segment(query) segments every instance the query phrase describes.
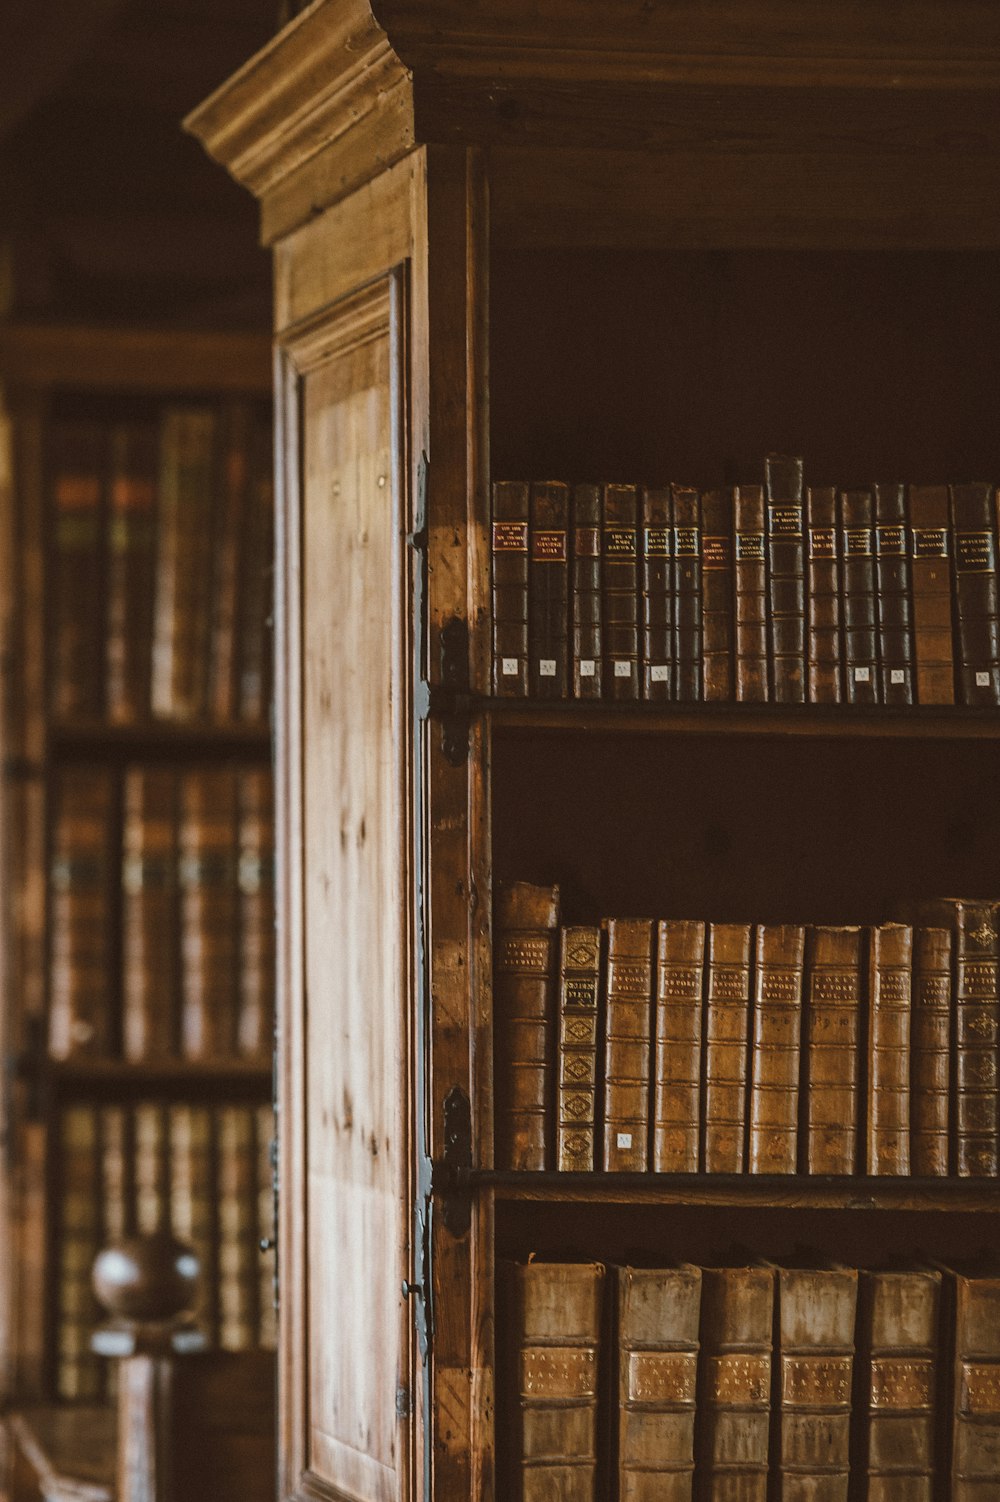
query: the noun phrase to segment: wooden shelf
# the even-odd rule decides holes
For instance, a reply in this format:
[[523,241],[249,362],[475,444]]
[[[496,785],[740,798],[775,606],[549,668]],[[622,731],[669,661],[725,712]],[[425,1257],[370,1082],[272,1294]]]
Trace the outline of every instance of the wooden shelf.
[[198,722],[189,724],[166,721],[151,721],[133,725],[116,725],[97,720],[72,722],[50,722],[49,741],[52,752],[59,757],[115,760],[123,757],[174,758],[179,755],[201,756],[208,752],[215,754],[222,752],[263,759],[270,758],[271,738],[269,727],[250,723],[217,724]]
[[137,1087],[160,1085],[199,1086],[211,1084],[269,1085],[272,1077],[271,1064],[244,1059],[196,1061],[174,1058],[136,1063],[112,1058],[80,1059],[68,1060],[46,1060],[46,1076],[54,1085],[71,1089],[92,1087],[133,1089]]

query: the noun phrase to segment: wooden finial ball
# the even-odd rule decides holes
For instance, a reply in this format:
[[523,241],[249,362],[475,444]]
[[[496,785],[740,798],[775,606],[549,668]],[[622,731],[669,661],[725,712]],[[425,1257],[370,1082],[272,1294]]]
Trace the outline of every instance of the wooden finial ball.
[[148,1322],[166,1321],[192,1310],[196,1301],[201,1267],[193,1249],[167,1232],[153,1235],[131,1238],[102,1250],[94,1264],[93,1285],[99,1301],[113,1317]]

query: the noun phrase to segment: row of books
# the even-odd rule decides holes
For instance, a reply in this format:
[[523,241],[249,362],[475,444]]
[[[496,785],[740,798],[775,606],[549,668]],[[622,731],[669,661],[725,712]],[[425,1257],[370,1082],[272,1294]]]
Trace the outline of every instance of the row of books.
[[495,1027],[495,1163],[504,1170],[724,1173],[996,1176],[998,1169],[998,905],[959,899],[928,900],[900,921],[872,927],[607,919],[600,925],[560,926],[559,889],[515,882],[497,891],[493,992]]
[[538,1261],[509,1266],[513,1379],[506,1393],[514,1502],[765,1502],[846,1502],[848,1496],[875,1502],[986,1502],[998,1495],[1000,1443],[1000,1270],[986,1265],[958,1269],[925,1265],[863,1270],[801,1257],[788,1263],[702,1268],[686,1262],[656,1269]]
[[274,1010],[273,786],[269,767],[216,765],[182,768],[153,764],[126,767],[122,780],[109,768],[67,763],[55,776],[49,895],[49,1049],[55,1059],[118,1053],[118,989],[120,983],[121,1051],[133,1063],[179,1055],[191,1060],[271,1056]]
[[227,404],[165,405],[156,419],[134,421],[56,420],[52,424],[48,486],[53,526],[50,574],[50,707],[58,719],[102,717],[125,725],[155,717],[175,720],[266,721],[270,697],[269,626],[272,570],[273,496],[270,418],[256,406],[236,401]]
[[1000,637],[996,567],[999,491],[990,483],[939,485],[880,484],[848,489],[803,485],[803,459],[772,454],[765,462],[766,483],[700,492],[690,487],[498,481],[494,484],[492,526],[493,692],[503,697],[851,704],[1000,704]]
[[95,1399],[106,1390],[108,1366],[90,1351],[91,1334],[103,1317],[90,1284],[94,1260],[103,1246],[131,1237],[168,1230],[194,1248],[202,1268],[197,1321],[211,1344],[229,1350],[275,1346],[274,1255],[261,1250],[261,1239],[273,1240],[274,1206],[272,1179],[273,1109],[269,1106],[179,1104],[145,1099],[132,1105],[70,1104],[61,1113],[59,1132],[56,1256],[57,1261],[56,1384],[60,1398]]

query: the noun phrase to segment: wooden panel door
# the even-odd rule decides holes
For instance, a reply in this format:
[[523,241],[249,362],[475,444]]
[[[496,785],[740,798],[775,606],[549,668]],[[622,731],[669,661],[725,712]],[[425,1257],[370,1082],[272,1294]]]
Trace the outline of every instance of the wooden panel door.
[[279,754],[282,794],[281,1240],[280,1244],[283,1495],[393,1502],[409,1495],[413,1397],[409,1321],[400,1283],[409,1274],[412,957],[411,933],[410,630],[403,411],[402,282],[395,275],[336,305],[287,343],[281,448],[285,465],[281,522]]

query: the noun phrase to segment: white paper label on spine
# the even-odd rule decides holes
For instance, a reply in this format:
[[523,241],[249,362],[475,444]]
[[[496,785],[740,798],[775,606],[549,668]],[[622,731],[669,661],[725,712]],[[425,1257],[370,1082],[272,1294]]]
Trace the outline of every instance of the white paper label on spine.
[[505,657],[501,659],[501,670],[502,676],[518,676],[518,659],[514,657]]
[[855,667],[854,672],[855,682],[864,682],[866,683],[870,681],[870,669],[867,667]]
[[625,660],[616,660],[614,664],[614,677],[625,678],[630,677],[631,673],[631,665],[629,661]]
[[892,669],[890,672],[890,683],[894,685],[905,683],[905,671],[901,669]]
[[618,1149],[630,1149],[632,1146],[632,1133],[624,1132],[619,1132],[616,1136],[616,1144]]
[[650,666],[650,680],[653,682],[661,682],[668,681],[669,675],[669,665],[665,664],[655,664]]
[[581,659],[579,663],[579,674],[581,678],[592,678],[596,676],[596,663],[594,659]]
[[556,676],[556,661],[553,659],[540,659],[539,664],[539,676],[553,678]]
[[976,687],[989,687],[990,681],[990,676],[988,672],[977,671],[975,675]]

